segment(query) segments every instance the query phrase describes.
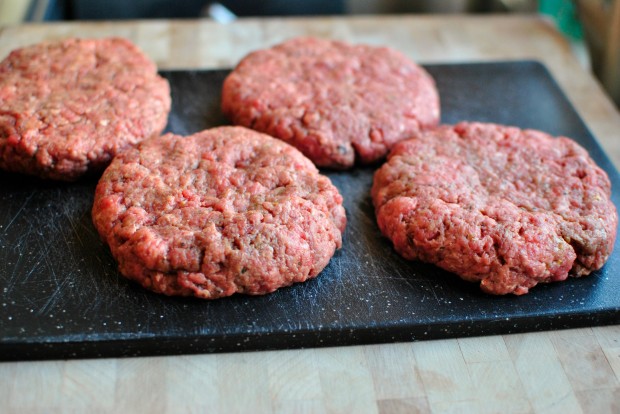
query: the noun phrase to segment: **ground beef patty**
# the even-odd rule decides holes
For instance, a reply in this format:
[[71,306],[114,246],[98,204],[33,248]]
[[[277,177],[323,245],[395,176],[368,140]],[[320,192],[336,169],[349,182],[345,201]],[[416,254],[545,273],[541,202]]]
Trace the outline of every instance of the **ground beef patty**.
[[496,294],[524,294],[538,283],[564,280],[569,276],[582,276],[602,267],[612,251],[616,235],[617,219],[616,209],[610,200],[610,182],[605,172],[595,165],[585,150],[573,141],[564,137],[554,138],[542,132],[490,124],[464,123],[454,126],[443,126],[434,131],[400,143],[390,153],[387,163],[376,172],[372,192],[378,223],[382,233],[392,240],[396,250],[406,258],[433,263],[470,281],[478,281],[485,292]]
[[203,298],[212,299],[239,293],[265,294],[287,285],[314,277],[323,269],[340,246],[346,219],[340,194],[327,177],[320,175],[315,166],[294,147],[266,135],[240,127],[220,127],[185,137],[170,134],[143,142],[139,146],[119,154],[104,173],[97,187],[93,209],[93,221],[102,238],[107,242],[122,274],[151,290],[169,295],[192,295]]
[[267,133],[296,146],[319,167],[350,168],[357,156],[362,163],[371,163],[383,157],[394,144],[422,128],[435,126],[439,119],[439,97],[433,80],[429,74],[402,54],[389,48],[347,44],[342,42],[308,38],[296,38],[271,48],[251,53],[241,61],[224,82],[222,96],[222,111],[235,123]]
[[157,75],[156,65],[130,42],[117,37],[97,40],[68,39],[63,41],[43,43],[15,50],[0,63],[0,168],[10,171],[31,174],[50,179],[73,180],[89,171],[101,171],[113,156],[121,150],[160,133],[166,125],[170,104],[169,82]]

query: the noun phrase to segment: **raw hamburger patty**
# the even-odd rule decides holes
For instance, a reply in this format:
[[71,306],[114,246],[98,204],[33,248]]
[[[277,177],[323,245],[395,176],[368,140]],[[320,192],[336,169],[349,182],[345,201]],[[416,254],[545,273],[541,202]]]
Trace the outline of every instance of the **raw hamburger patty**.
[[266,135],[240,127],[220,127],[184,137],[169,134],[143,143],[118,155],[104,173],[97,187],[93,209],[93,221],[102,238],[109,245],[123,275],[156,292],[172,295],[192,295],[203,298],[212,299],[239,293],[265,294],[287,285],[314,277],[326,266],[336,249],[340,247],[346,219],[340,194],[327,177],[319,174],[315,166],[294,147]]
[[0,63],[0,168],[10,171],[30,174],[50,179],[73,180],[89,171],[101,171],[116,153],[149,137],[159,135],[165,126],[170,108],[170,92],[168,82],[158,75],[155,64],[127,40],[116,38],[97,40],[70,39],[58,42],[43,43],[15,50]]
[[351,168],[357,156],[362,163],[371,163],[382,158],[395,143],[408,137],[422,128],[435,126],[439,120],[439,98],[434,81],[427,72],[400,53],[389,48],[347,44],[342,42],[308,38],[296,38],[271,48],[254,52],[243,59],[224,82],[222,96],[222,111],[235,123],[267,133],[296,146],[319,167]]
[[615,207],[610,200],[610,182],[605,172],[596,166],[585,150],[572,140],[564,137],[554,138],[542,132],[490,124],[464,123],[454,126],[445,126],[398,144],[389,155],[387,163],[376,172],[372,189],[372,196],[380,229],[394,244],[395,249],[406,258],[433,263],[470,281],[479,281],[483,291],[494,294],[524,294],[537,283],[563,280],[569,276],[583,276],[602,267],[613,249],[618,218]]

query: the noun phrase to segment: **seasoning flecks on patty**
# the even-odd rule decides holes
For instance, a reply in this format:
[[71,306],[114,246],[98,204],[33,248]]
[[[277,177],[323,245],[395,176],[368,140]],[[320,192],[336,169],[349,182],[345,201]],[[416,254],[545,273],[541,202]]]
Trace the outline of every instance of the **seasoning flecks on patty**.
[[353,166],[356,158],[367,164],[383,158],[395,143],[422,129],[435,126],[439,120],[439,98],[434,81],[426,71],[399,52],[390,48],[348,44],[343,42],[310,38],[296,38],[273,47],[251,53],[242,60],[225,80],[222,93],[222,110],[236,124],[252,128],[283,140],[297,147],[318,166],[344,169]]
[[190,295],[210,299],[228,296],[235,293],[262,294],[317,276],[341,245],[346,218],[340,194],[327,177],[321,175],[311,161],[290,145],[266,135],[240,127],[219,127],[186,137],[169,134],[143,143],[118,155],[104,173],[97,187],[93,210],[93,222],[119,264],[120,273],[151,290],[168,295]]
[[406,258],[432,263],[469,281],[479,282],[483,291],[494,294],[524,294],[538,283],[564,280],[569,276],[583,276],[601,268],[611,253],[614,245],[618,218],[616,209],[610,199],[610,182],[605,172],[597,166],[581,146],[566,137],[554,138],[543,132],[491,124],[463,123],[454,126],[443,126],[396,145],[388,157],[388,161],[376,172],[372,189],[372,196],[380,229],[393,243],[396,251]]
[[35,175],[48,179],[74,180],[89,172],[101,171],[119,151],[143,140],[160,134],[166,124],[170,106],[170,89],[167,81],[158,75],[156,65],[134,45],[127,40],[119,38],[100,39],[70,39],[62,41],[42,43],[14,50],[0,64],[0,168],[10,171]]

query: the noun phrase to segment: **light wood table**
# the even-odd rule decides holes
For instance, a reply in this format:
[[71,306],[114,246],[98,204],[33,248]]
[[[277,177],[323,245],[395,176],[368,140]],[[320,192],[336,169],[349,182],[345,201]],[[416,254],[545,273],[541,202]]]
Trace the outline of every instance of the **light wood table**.
[[[576,413],[620,413],[620,325],[560,331],[407,343],[298,350],[139,358],[0,363],[0,412],[171,412],[267,412],[407,413],[411,412]],[[568,45],[550,23],[534,16],[426,17],[384,17],[293,19],[247,19],[223,26],[209,21],[134,21],[118,23],[68,23],[15,26],[0,28],[0,56],[4,57],[12,48],[44,40],[71,36],[94,37],[114,35],[131,38],[163,68],[231,68],[246,52],[273,44],[294,35],[307,34],[375,44],[389,44],[422,63],[530,59],[540,60],[547,66],[616,165],[620,165],[620,116],[593,77],[579,66]]]

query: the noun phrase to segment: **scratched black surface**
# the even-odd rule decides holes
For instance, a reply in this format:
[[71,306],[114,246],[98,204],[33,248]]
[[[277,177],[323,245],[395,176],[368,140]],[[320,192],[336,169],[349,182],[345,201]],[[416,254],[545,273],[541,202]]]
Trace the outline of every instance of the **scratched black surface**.
[[[604,268],[589,277],[535,288],[526,296],[491,297],[479,292],[478,288],[432,266],[405,261],[398,256],[377,229],[369,195],[373,168],[360,168],[350,172],[328,173],[344,196],[349,221],[342,248],[318,278],[262,297],[237,296],[211,302],[154,295],[121,278],[106,247],[101,243],[91,223],[90,214],[95,179],[72,184],[51,183],[0,172],[0,360],[170,354],[306,347],[415,340],[555,329],[620,322],[619,246]],[[479,64],[432,65],[427,68],[436,78],[442,99],[442,122],[450,123],[465,119],[510,124],[571,136],[587,148],[595,160],[610,174],[614,188],[613,200],[618,205],[619,175],[544,67],[534,61]],[[163,72],[172,81],[173,107],[168,129],[183,135],[226,122],[219,113],[219,90],[227,71]]]

